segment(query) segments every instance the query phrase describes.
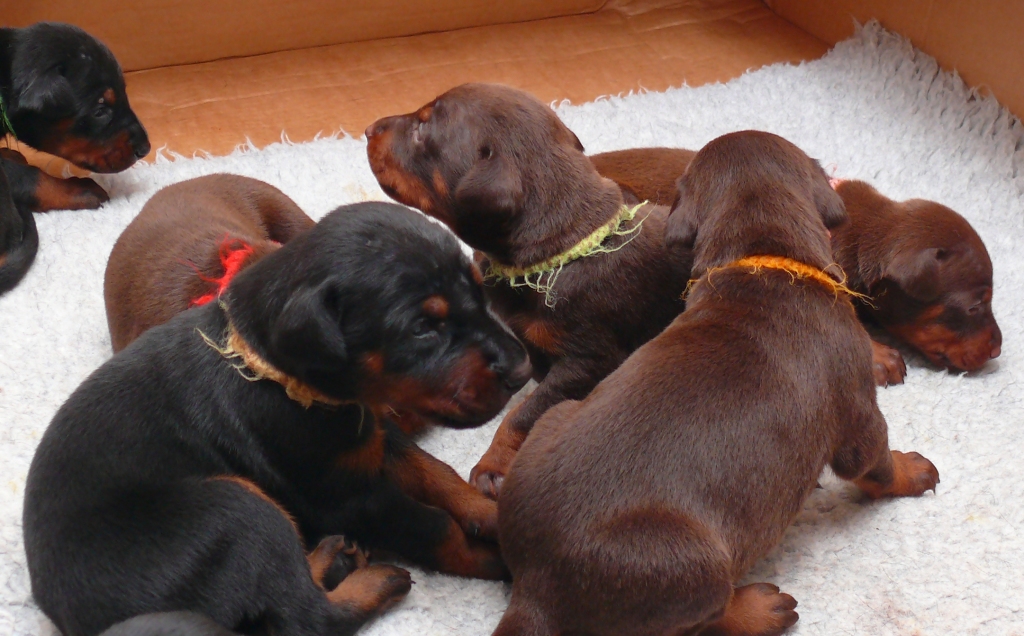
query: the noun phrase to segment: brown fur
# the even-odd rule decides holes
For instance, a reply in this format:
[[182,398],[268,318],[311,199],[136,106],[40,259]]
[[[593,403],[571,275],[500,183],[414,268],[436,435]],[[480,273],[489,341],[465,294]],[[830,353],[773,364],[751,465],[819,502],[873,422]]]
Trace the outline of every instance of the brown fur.
[[[874,299],[869,303],[857,303],[861,317],[884,328],[895,337],[924,354],[932,363],[955,370],[975,370],[1000,354],[1001,334],[991,311],[992,269],[988,252],[975,231],[959,214],[937,203],[924,200],[893,202],[862,181],[841,181],[837,188],[851,219],[831,232],[834,257],[850,278],[849,287]],[[590,157],[600,173],[616,181],[626,194],[644,200],[660,197],[686,169],[694,154],[690,149],[640,148],[599,154]],[[876,382],[883,386],[902,382],[907,369],[901,353],[889,346],[872,342]]]
[[768,584],[733,588],[749,569],[775,545],[804,504],[826,463],[843,479],[856,479],[875,494],[919,495],[936,485],[939,476],[928,460],[894,465],[887,443],[887,425],[876,404],[869,339],[849,303],[820,282],[794,279],[788,272],[727,266],[740,257],[765,254],[790,258],[823,270],[832,260],[827,230],[846,219],[842,204],[819,166],[793,145],[774,135],[749,131],[720,137],[699,152],[680,183],[680,198],[668,221],[669,243],[692,253],[695,278],[715,270],[713,284],[704,279],[692,288],[687,308],[663,333],[640,348],[583,401],[566,401],[546,413],[519,451],[499,500],[499,539],[514,582],[509,609],[495,632],[496,636],[575,634],[650,636],[672,634],[775,635],[796,621],[795,600]]
[[[576,137],[545,104],[520,91],[499,85],[467,84],[447,92],[414,113],[381,119],[367,129],[369,163],[384,190],[399,201],[418,208],[449,226],[461,239],[480,252],[485,272],[488,259],[519,268],[535,264],[568,250],[617,214],[624,202],[614,182],[600,178]],[[496,311],[526,344],[539,386],[501,425],[509,434],[498,436],[473,471],[471,481],[484,493],[496,497],[510,460],[540,415],[564,399],[581,399],[635,349],[657,334],[683,309],[679,297],[686,283],[674,276],[665,253],[663,236],[668,207],[646,206],[636,215],[644,224],[633,240],[612,253],[578,259],[565,265],[556,282],[554,307],[548,307],[542,294],[492,279],[485,288]],[[606,245],[618,247],[626,241],[621,237],[611,237]]]
[[216,174],[189,180],[169,186],[156,193],[118,239],[109,258],[104,280],[104,294],[113,350],[120,351],[148,329],[165,322],[190,307],[192,301],[212,291],[214,286],[208,280],[224,274],[218,248],[226,238],[240,239],[255,248],[246,266],[314,225],[313,221],[277,188],[256,180],[236,175]]

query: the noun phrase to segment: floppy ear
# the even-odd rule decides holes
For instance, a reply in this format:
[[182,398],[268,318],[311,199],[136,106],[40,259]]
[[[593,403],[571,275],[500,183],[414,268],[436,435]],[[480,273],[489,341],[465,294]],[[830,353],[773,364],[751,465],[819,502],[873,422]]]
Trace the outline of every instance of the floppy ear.
[[677,180],[677,194],[666,224],[665,239],[666,246],[669,251],[686,250],[692,250],[694,246],[697,232],[695,204],[687,186],[685,175]]
[[56,71],[50,71],[32,75],[20,90],[15,89],[14,108],[20,111],[45,112],[57,108],[61,110],[68,110],[75,100],[73,90],[68,79]]
[[522,184],[518,171],[512,169],[506,159],[495,153],[486,158],[481,157],[457,185],[454,195],[455,202],[459,205],[490,213],[511,213],[519,208],[524,195]]
[[347,363],[347,349],[341,327],[342,316],[337,300],[337,292],[328,281],[317,287],[304,287],[292,293],[271,327],[270,344],[273,350],[292,360],[301,360],[307,367],[327,369],[336,368]]
[[948,250],[933,247],[919,250],[905,250],[897,253],[885,268],[883,276],[896,282],[902,290],[915,299],[923,301],[929,301],[934,299],[941,293],[940,278],[940,266],[950,255]]
[[814,195],[814,202],[821,216],[826,228],[830,230],[840,225],[847,220],[848,216],[843,200],[833,188],[825,182],[816,184]]

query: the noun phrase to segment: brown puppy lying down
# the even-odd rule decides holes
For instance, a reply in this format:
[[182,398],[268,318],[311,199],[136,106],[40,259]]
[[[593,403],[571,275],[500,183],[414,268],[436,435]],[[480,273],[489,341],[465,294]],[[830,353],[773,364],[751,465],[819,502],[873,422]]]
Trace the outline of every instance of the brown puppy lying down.
[[663,333],[640,348],[582,402],[566,401],[543,416],[515,459],[499,501],[499,540],[514,581],[510,605],[494,635],[555,635],[777,634],[797,620],[794,598],[765,583],[733,588],[750,567],[779,541],[827,464],[842,478],[853,480],[871,497],[922,495],[939,481],[933,464],[919,455],[888,450],[886,423],[876,404],[870,343],[842,287],[824,272],[832,260],[827,229],[845,221],[843,205],[820,167],[793,145],[774,135],[750,131],[723,136],[702,149],[680,182],[680,200],[670,216],[667,232],[676,244],[693,248],[695,278],[685,311]]
[[210,301],[225,287],[234,274],[316,224],[292,200],[275,187],[257,180],[237,175],[216,174],[176,183],[157,192],[120,236],[111,253],[105,274],[104,293],[109,328],[114,352],[118,352],[151,327],[161,324],[190,307]]
[[567,399],[580,399],[642,344],[660,332],[684,308],[680,297],[687,279],[673,275],[664,245],[664,225],[669,208],[654,206],[625,206],[617,184],[598,175],[577,138],[547,106],[524,92],[500,85],[468,84],[450,90],[414,113],[381,119],[366,130],[369,162],[382,188],[393,198],[440,220],[477,251],[488,279],[486,290],[494,308],[526,345],[539,387],[504,419],[489,449],[472,472],[471,480],[483,493],[496,497],[512,458],[538,418],[551,407]]
[[[934,202],[918,199],[899,202],[888,199],[863,181],[842,180],[836,186],[851,219],[832,231],[833,257],[847,275],[850,288],[871,298],[870,302],[857,302],[859,314],[925,355],[934,364],[954,370],[974,371],[1000,354],[1001,334],[991,310],[992,265],[984,244],[969,223],[953,210]],[[627,198],[662,200],[695,155],[690,149],[640,148],[593,155],[591,159],[598,171],[619,184]],[[876,382],[880,385],[902,383],[907,368],[899,351],[872,341]]]

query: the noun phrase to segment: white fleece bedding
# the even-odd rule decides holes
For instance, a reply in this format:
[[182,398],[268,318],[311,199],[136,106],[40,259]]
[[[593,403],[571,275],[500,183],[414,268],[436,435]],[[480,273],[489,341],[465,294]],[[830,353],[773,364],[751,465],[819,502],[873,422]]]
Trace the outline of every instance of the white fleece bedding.
[[[910,370],[904,385],[878,391],[893,448],[919,451],[933,461],[943,477],[936,494],[917,499],[865,502],[856,489],[827,474],[782,542],[747,578],[774,582],[800,601],[796,635],[1024,635],[1024,350],[1019,339],[1024,320],[1024,128],[992,99],[979,97],[904,40],[872,24],[819,60],[795,66],[774,64],[727,83],[605,99],[582,105],[558,104],[557,111],[592,153],[649,144],[696,148],[722,133],[751,127],[781,134],[845,177],[866,179],[892,198],[928,197],[958,210],[975,226],[990,250],[995,269],[994,311],[1005,337],[1001,357],[974,374],[955,374],[936,369],[905,350]],[[113,197],[101,210],[37,214],[41,246],[36,264],[19,287],[0,299],[0,636],[53,634],[56,630],[32,603],[21,536],[21,510],[26,473],[36,445],[53,414],[75,387],[111,354],[101,293],[105,261],[118,235],[158,187],[211,172],[232,172],[260,178],[281,188],[316,219],[340,204],[384,198],[366,164],[364,140],[341,137],[294,145],[282,142],[259,151],[243,147],[227,158],[167,158],[99,179]],[[489,635],[507,603],[509,586],[413,571],[415,584],[407,600],[360,632],[367,635]],[[423,447],[455,466],[465,476],[490,441],[496,422],[472,432],[436,431],[423,440]]]

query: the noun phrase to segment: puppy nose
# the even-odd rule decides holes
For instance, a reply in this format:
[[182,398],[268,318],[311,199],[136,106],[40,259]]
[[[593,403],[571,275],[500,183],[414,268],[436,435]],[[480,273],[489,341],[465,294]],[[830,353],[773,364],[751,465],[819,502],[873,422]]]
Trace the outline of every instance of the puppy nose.
[[378,120],[368,126],[365,130],[365,135],[368,140],[375,136],[380,134],[383,132],[384,128],[383,120]]
[[1001,352],[1001,332],[998,327],[994,327],[992,333],[990,343],[991,343],[990,358],[991,360],[999,356]]
[[519,391],[529,380],[532,376],[532,366],[528,357],[523,359],[520,363],[505,376],[503,383],[508,390],[513,393]]
[[134,149],[134,154],[139,160],[148,155],[151,149],[151,145],[148,139],[148,136],[145,131],[140,129],[139,131],[133,132],[131,142]]

